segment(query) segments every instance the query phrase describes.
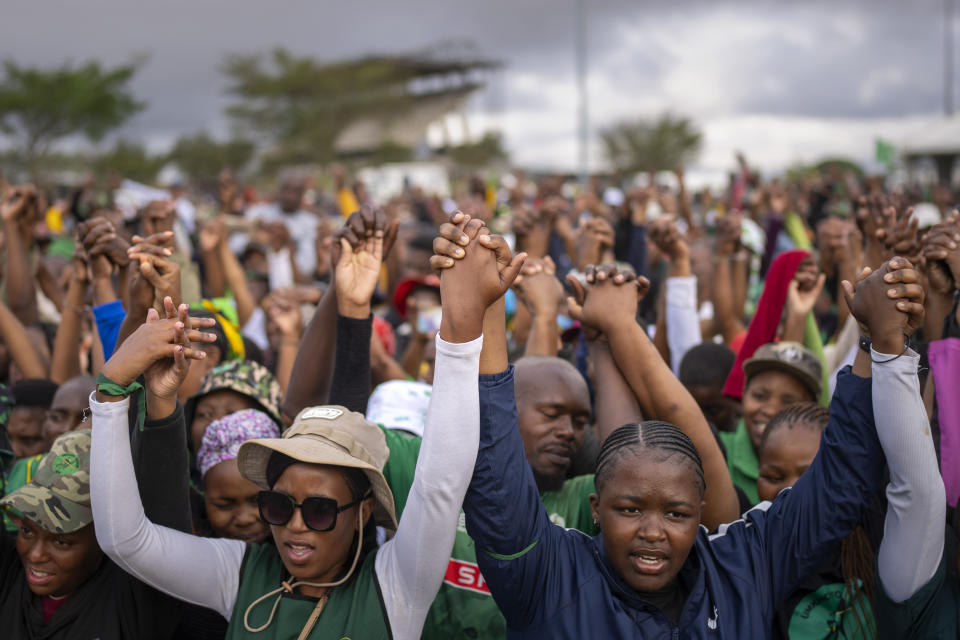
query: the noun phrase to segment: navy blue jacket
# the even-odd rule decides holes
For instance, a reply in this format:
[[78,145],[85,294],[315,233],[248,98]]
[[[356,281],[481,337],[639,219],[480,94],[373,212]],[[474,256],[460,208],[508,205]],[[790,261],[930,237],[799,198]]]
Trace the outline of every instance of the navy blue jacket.
[[838,548],[839,542],[854,529],[871,494],[882,489],[885,461],[873,424],[870,380],[856,377],[847,370],[840,373],[827,427],[816,460],[792,489],[783,491],[775,501],[758,506],[711,537],[703,526],[681,572],[692,587],[676,628],[659,609],[641,600],[613,570],[605,557],[601,535],[594,538],[551,524],[542,503],[519,435],[512,368],[500,374],[480,376],[481,437],[476,467],[464,505],[467,529],[476,544],[479,567],[506,621],[510,638],[739,638],[768,638],[776,607],[791,593],[802,578],[813,571]]

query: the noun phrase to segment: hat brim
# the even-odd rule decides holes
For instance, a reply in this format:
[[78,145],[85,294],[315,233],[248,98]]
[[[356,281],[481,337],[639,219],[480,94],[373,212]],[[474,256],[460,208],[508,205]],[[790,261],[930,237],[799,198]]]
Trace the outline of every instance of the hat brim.
[[396,530],[397,520],[393,494],[381,470],[352,456],[342,448],[321,437],[308,434],[301,434],[286,438],[254,439],[244,442],[238,451],[237,462],[241,475],[263,489],[270,489],[267,478],[267,468],[272,452],[278,452],[303,463],[362,469],[370,481],[373,494],[377,504],[373,515],[377,524],[385,528]]
[[47,487],[43,487],[30,482],[0,500],[0,505],[9,507],[19,513],[21,517],[25,517],[36,523],[43,529],[51,533],[73,533],[93,523],[92,508],[64,498]]
[[779,360],[771,359],[748,359],[743,366],[744,372],[747,383],[754,376],[765,371],[775,370],[785,373],[797,379],[811,394],[815,403],[818,400],[821,392],[822,381],[814,377],[802,369],[792,366]]

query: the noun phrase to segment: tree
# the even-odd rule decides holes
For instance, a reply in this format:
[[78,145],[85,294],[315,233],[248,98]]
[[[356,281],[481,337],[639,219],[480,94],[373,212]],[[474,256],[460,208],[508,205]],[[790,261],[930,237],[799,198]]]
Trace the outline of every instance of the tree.
[[190,180],[209,187],[214,183],[217,175],[222,169],[227,168],[238,171],[245,167],[251,160],[254,150],[254,144],[248,140],[234,139],[224,142],[218,142],[205,133],[200,133],[195,135],[182,137],[177,140],[168,156]]
[[502,144],[502,135],[498,132],[487,132],[479,141],[453,147],[448,150],[449,157],[457,164],[467,167],[483,167],[495,162],[506,161],[508,157],[507,153]]
[[702,145],[702,135],[689,118],[665,113],[654,120],[641,119],[619,122],[601,131],[601,138],[607,158],[614,169],[627,173],[672,170],[695,159]]
[[72,134],[82,134],[92,141],[100,141],[107,132],[121,125],[146,106],[132,95],[127,87],[139,65],[135,63],[110,69],[101,67],[98,62],[89,62],[76,68],[71,62],[50,70],[22,67],[10,60],[3,62],[4,77],[0,85],[0,131],[17,138],[32,169],[37,158],[47,152],[55,141]]
[[167,160],[164,155],[153,155],[149,153],[143,144],[118,140],[110,150],[98,155],[94,159],[94,166],[101,173],[111,171],[123,177],[140,182],[149,183],[153,181]]
[[[256,136],[267,148],[265,164],[296,163],[325,163],[335,158],[335,143],[340,133],[350,124],[364,118],[387,123],[407,112],[424,96],[451,95],[472,91],[480,87],[473,72],[496,67],[498,63],[482,60],[438,60],[427,54],[367,57],[325,64],[308,57],[298,57],[283,49],[276,49],[267,56],[229,56],[222,69],[228,78],[228,92],[240,100],[225,110],[238,129]],[[374,151],[381,143],[394,141],[376,140],[369,151]]]

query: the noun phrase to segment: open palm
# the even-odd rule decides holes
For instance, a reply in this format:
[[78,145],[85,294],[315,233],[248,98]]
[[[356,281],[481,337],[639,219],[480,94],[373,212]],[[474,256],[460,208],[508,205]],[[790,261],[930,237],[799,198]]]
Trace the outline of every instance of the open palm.
[[343,296],[351,305],[362,306],[368,304],[374,292],[380,275],[383,253],[383,237],[372,236],[364,239],[355,250],[345,238],[340,238],[341,252],[340,257],[336,266],[336,284],[338,297]]

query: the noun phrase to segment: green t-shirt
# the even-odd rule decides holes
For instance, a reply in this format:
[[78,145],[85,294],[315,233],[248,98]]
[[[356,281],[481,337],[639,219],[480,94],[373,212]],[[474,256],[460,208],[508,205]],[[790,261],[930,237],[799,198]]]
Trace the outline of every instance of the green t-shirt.
[[742,490],[753,506],[760,502],[757,490],[757,482],[759,474],[758,461],[743,419],[741,417],[737,430],[733,432],[720,432],[719,434],[726,450],[728,468],[733,484]]
[[[270,625],[259,633],[247,631],[244,622],[244,617],[249,606],[259,598],[279,587],[288,574],[273,542],[250,546],[243,564],[237,598],[226,636],[228,640],[248,639],[255,640],[287,640],[298,637],[311,615],[317,603],[315,599],[295,594],[282,595]],[[374,569],[375,551],[369,553],[348,584],[331,590],[329,599],[308,637],[311,640],[341,640],[345,639],[389,640],[391,636]],[[250,627],[256,628],[266,624],[277,596],[273,596],[258,603],[249,616]]]
[[[461,511],[454,544],[442,586],[428,614],[422,636],[423,640],[476,639],[500,639],[506,636],[505,620],[499,611],[478,568],[474,541],[467,535],[464,515]],[[593,523],[588,497],[594,490],[593,475],[584,475],[566,481],[560,490],[542,493],[541,497],[552,522],[567,528],[577,529],[591,536],[598,533]],[[404,435],[388,429],[384,430],[390,453],[384,472],[394,496],[398,517],[404,508],[413,480],[421,439]]]
[[878,579],[876,592],[878,633],[878,639],[923,638],[951,639],[960,638],[960,583],[955,567],[947,568],[947,557],[953,554],[945,554],[933,578],[910,598],[900,603],[892,601],[883,588],[882,581]]
[[[5,478],[5,484],[4,495],[7,495],[20,488],[32,480],[34,474],[45,454],[39,454],[29,458],[17,459],[11,467]],[[14,532],[18,529],[10,518],[6,509],[3,515],[5,525],[8,531]],[[13,514],[19,515],[17,511]]]

